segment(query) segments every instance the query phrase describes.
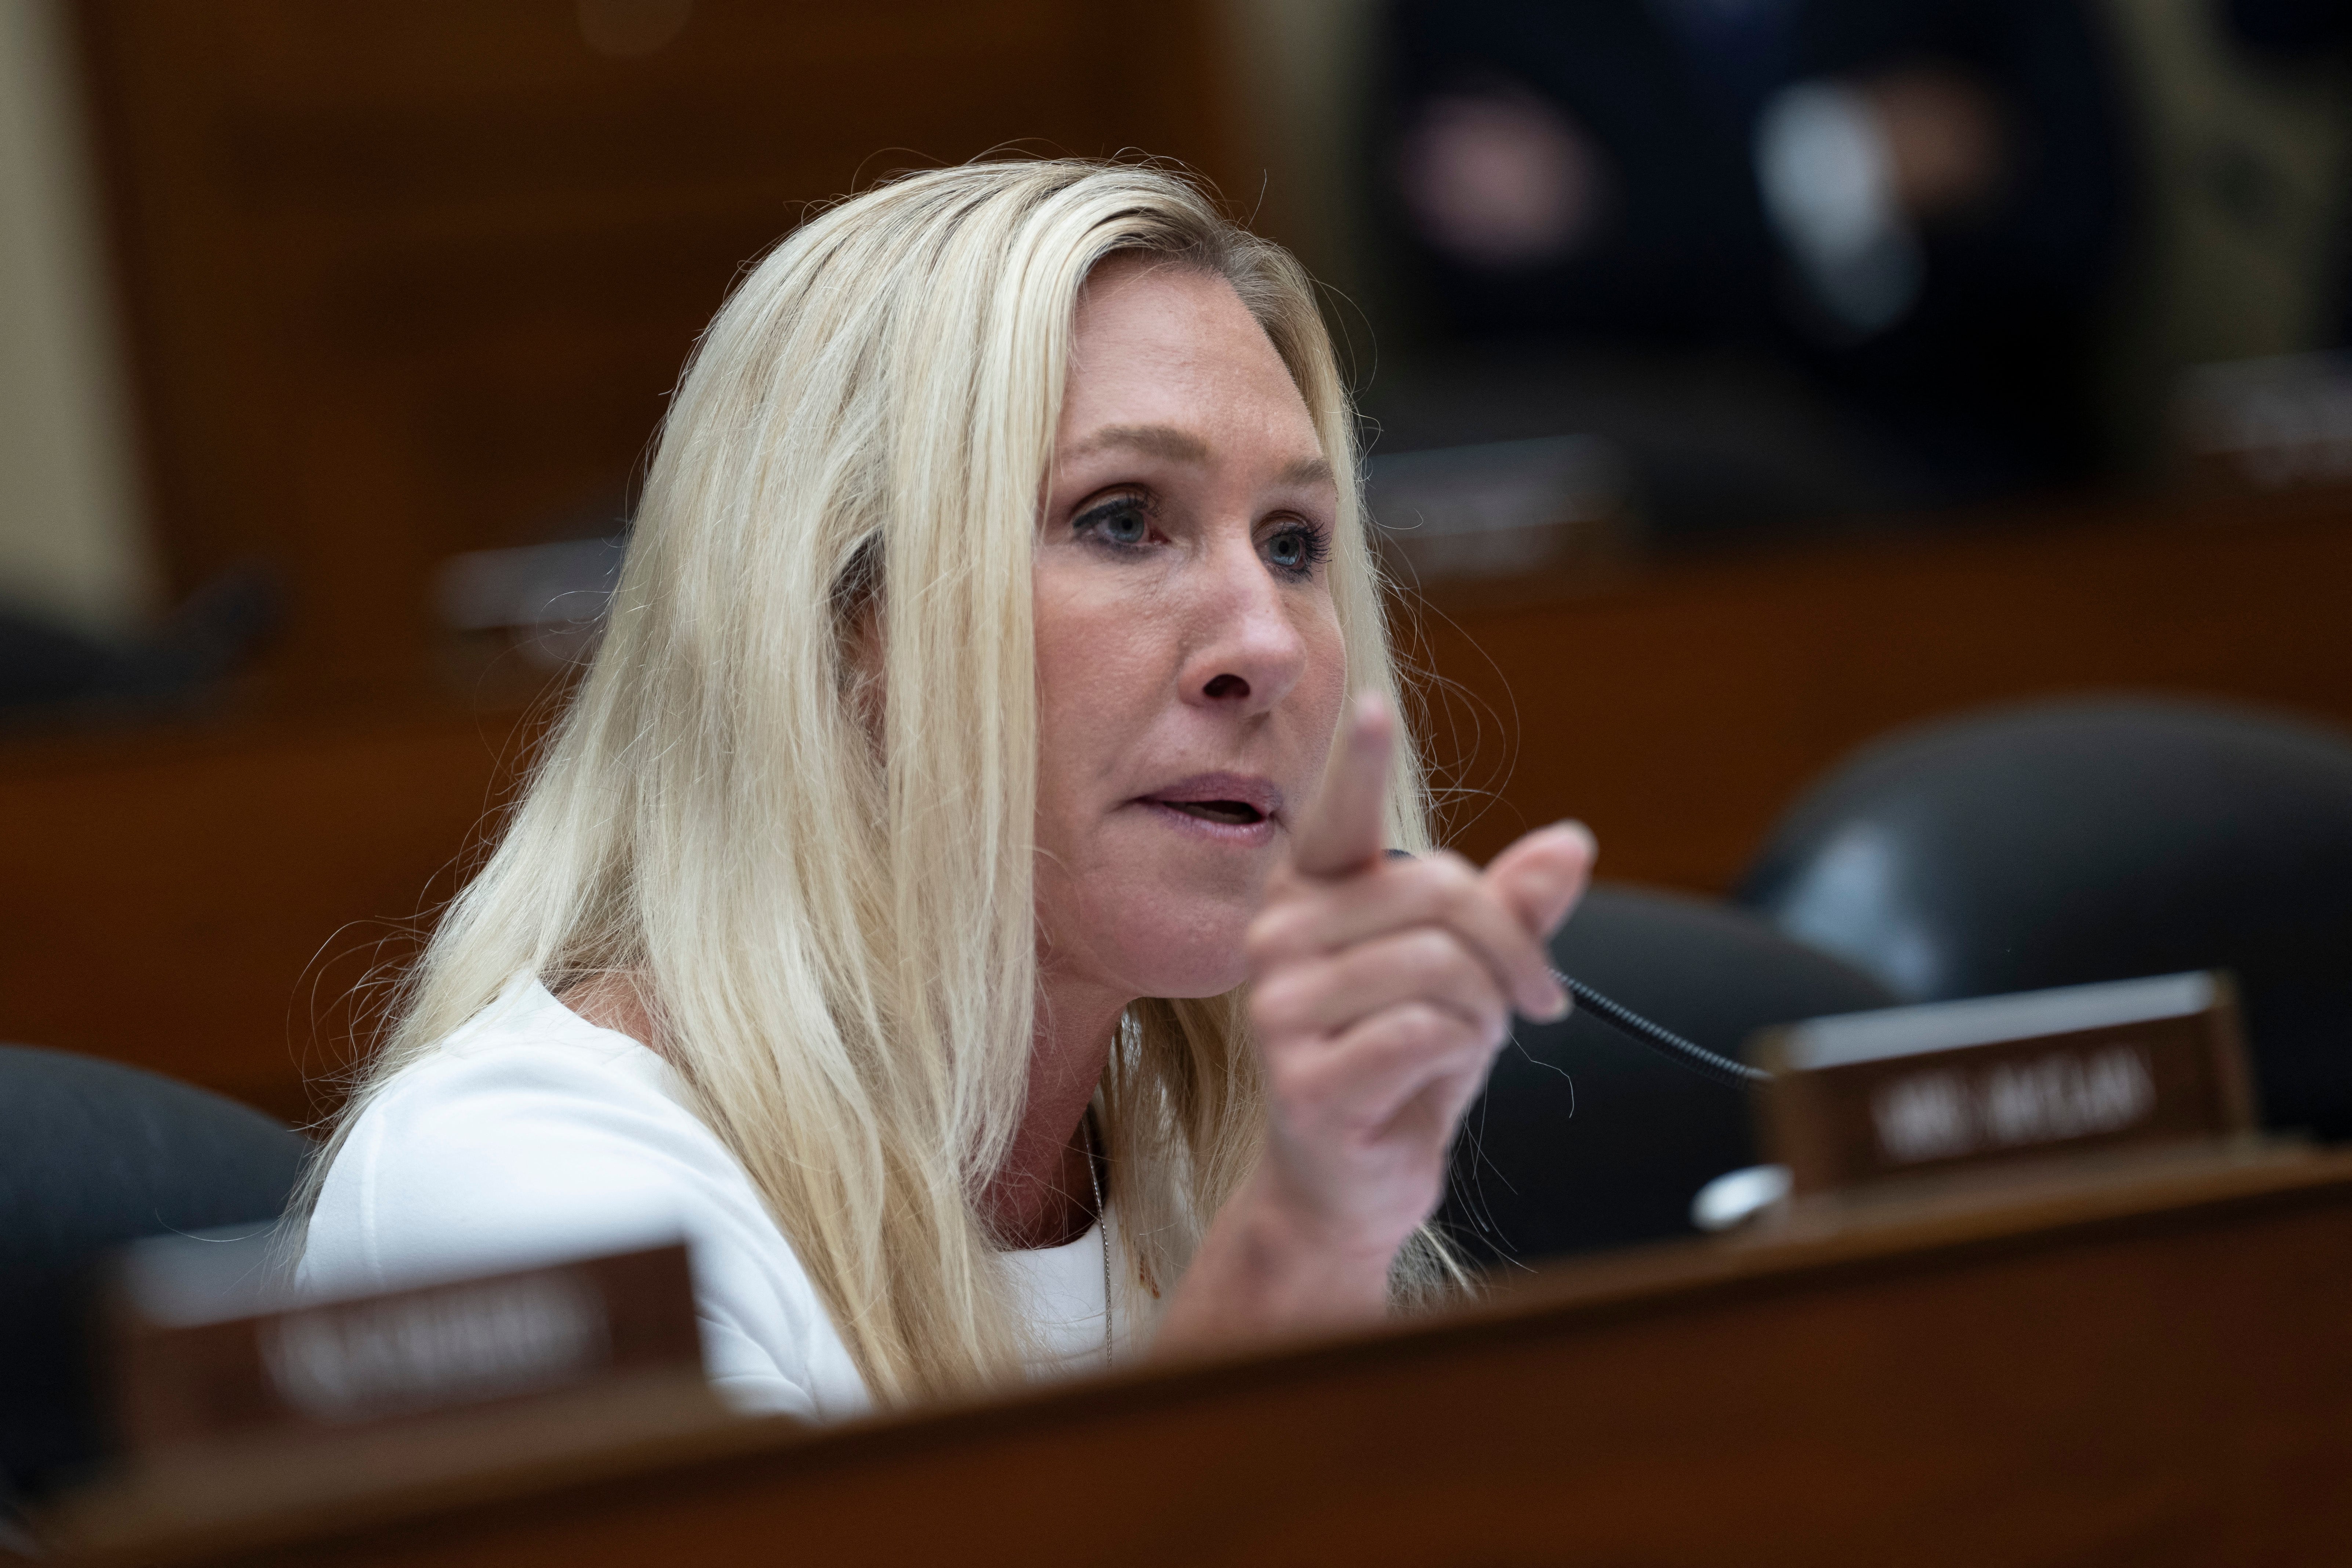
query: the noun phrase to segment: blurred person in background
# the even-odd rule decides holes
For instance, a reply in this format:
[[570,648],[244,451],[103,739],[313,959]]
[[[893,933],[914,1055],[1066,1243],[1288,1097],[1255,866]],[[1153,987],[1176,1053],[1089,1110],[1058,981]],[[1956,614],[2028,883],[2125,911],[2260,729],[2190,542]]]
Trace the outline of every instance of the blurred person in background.
[[1439,331],[1461,342],[1582,349],[1753,352],[1797,369],[1881,457],[1908,500],[1962,500],[2081,479],[2099,462],[2094,357],[2126,220],[2124,155],[2108,61],[2084,10],[2065,0],[1406,0],[1392,12],[1386,96],[1387,172],[1423,309]]
[[[2352,88],[2352,5],[2343,0],[2225,0],[2221,10],[2233,41],[2252,58],[2290,71],[2327,73],[2339,94]],[[2320,340],[2324,345],[2352,351],[2352,222],[2347,222],[2339,208]]]

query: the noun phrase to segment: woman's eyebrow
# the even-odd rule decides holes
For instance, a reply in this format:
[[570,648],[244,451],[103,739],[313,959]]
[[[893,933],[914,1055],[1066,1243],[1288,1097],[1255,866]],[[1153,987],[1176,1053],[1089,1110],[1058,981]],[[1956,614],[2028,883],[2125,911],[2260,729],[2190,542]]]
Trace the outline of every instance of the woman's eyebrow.
[[[1168,460],[1199,464],[1211,460],[1209,444],[1192,432],[1166,425],[1143,426],[1108,426],[1093,432],[1071,449],[1069,457],[1085,457],[1108,448],[1123,448]],[[1278,483],[1288,488],[1331,483],[1334,472],[1328,460],[1319,456],[1299,458],[1285,465],[1276,476]]]
[[1176,461],[1205,463],[1211,456],[1207,443],[1192,433],[1165,425],[1145,426],[1108,426],[1095,432],[1074,447],[1070,456],[1085,456],[1107,447],[1125,447],[1146,455]]

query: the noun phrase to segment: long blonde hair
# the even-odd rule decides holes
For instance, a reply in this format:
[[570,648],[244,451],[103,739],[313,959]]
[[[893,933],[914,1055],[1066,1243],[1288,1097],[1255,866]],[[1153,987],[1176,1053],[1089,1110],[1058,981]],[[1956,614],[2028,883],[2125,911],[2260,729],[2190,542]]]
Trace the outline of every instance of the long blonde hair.
[[[971,165],[904,176],[814,216],[751,270],[702,336],[667,417],[603,641],[492,857],[447,912],[409,982],[390,1037],[341,1115],[309,1191],[373,1093],[525,973],[555,987],[610,975],[632,984],[698,1111],[746,1169],[823,1297],[876,1398],[889,1403],[961,1389],[1010,1373],[1024,1350],[997,1247],[974,1202],[1020,1123],[1037,997],[1032,862],[1037,750],[1030,563],[1082,283],[1108,254],[1137,251],[1226,279],[1270,337],[1306,401],[1342,496],[1329,570],[1352,689],[1400,693],[1358,494],[1353,417],[1309,281],[1286,252],[1229,224],[1187,180],[1153,167],[1048,161]],[[1172,1282],[1260,1147],[1265,1107],[1239,992],[1204,1000],[1142,1000],[1122,1021],[1101,1094],[1112,1186],[1139,1300]],[[1417,758],[1402,746],[1393,784],[1393,843],[1423,848],[1427,811]],[[862,702],[847,644],[861,636],[878,646],[882,704]]]

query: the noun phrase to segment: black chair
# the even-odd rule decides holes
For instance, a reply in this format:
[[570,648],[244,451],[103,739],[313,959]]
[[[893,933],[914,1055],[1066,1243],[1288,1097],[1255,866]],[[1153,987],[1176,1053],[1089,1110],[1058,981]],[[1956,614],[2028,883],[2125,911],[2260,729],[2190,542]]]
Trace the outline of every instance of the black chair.
[[[1559,1025],[1521,1025],[1465,1120],[1440,1223],[1475,1264],[1492,1266],[1695,1234],[1688,1209],[1698,1189],[1718,1175],[1758,1162],[1747,1096],[1657,1056],[1582,1010]],[[1891,995],[1870,977],[1786,937],[1743,910],[1696,898],[1605,884],[1592,889],[1552,943],[1554,964],[1614,1000],[1706,1047],[1736,1058],[1750,1033],[1769,1025],[1890,1005]]]
[[309,1147],[303,1139],[256,1110],[206,1091],[128,1066],[54,1050],[0,1046],[0,1495],[37,1496],[103,1456],[109,1440],[98,1407],[89,1333],[92,1288],[110,1251],[141,1237],[272,1223],[282,1212]]
[[1737,897],[1786,931],[1870,973],[1907,1001],[1958,997],[2204,968],[2228,968],[2239,976],[2267,1123],[2336,1139],[2352,1136],[2352,739],[2320,728],[2236,709],[2145,700],[2038,705],[1959,720],[1900,735],[1865,750],[1811,791],[1783,819]]

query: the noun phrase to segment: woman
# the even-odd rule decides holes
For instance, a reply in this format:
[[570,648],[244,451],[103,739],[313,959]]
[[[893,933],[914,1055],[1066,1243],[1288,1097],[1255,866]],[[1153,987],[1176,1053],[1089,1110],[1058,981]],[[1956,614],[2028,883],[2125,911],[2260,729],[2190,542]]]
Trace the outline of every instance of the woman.
[[1543,1016],[1566,1010],[1540,946],[1580,889],[1591,847],[1580,827],[1530,835],[1482,875],[1448,856],[1390,861],[1383,847],[1427,847],[1417,768],[1391,733],[1395,679],[1357,499],[1349,415],[1307,281],[1286,254],[1223,223],[1189,184],[1153,169],[1034,162],[908,176],[814,218],[751,273],[706,332],[669,414],[604,642],[493,858],[449,912],[415,975],[403,1017],[323,1155],[302,1269],[320,1288],[378,1286],[669,1226],[692,1237],[708,1363],[741,1405],[824,1417],[1120,1354],[1118,1342],[1176,1352],[1358,1320],[1443,1275],[1443,1253],[1414,1235],[1438,1200],[1447,1142],[1516,1007]]

